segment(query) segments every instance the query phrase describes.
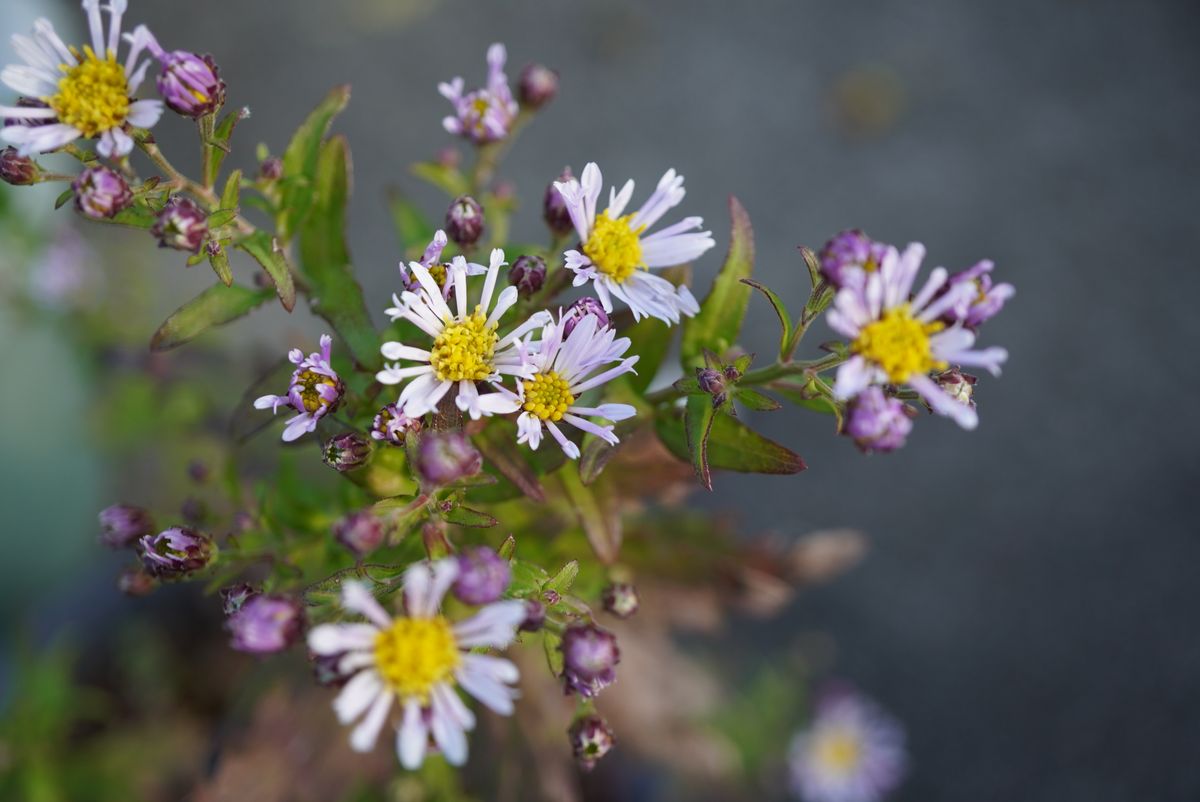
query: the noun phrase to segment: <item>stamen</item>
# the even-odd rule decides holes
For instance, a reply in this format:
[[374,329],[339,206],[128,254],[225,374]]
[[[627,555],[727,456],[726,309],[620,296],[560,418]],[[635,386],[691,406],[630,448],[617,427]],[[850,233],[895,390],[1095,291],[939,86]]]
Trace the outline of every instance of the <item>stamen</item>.
[[115,54],[110,50],[102,60],[90,46],[84,46],[82,53],[75,51],[80,63],[74,66],[64,64],[59,67],[65,73],[58,83],[58,93],[43,99],[56,113],[60,121],[79,130],[85,138],[95,137],[106,131],[123,125],[129,113],[128,83],[124,67],[117,62]]
[[459,323],[449,325],[436,337],[429,361],[439,381],[482,381],[494,374],[493,358],[498,339],[497,332],[498,324],[490,324],[477,306],[475,312]]
[[632,214],[613,219],[607,210],[596,218],[592,233],[583,247],[584,252],[600,271],[619,283],[625,282],[637,268],[645,268],[639,236],[646,226],[633,228],[631,224]]
[[930,337],[945,327],[941,322],[923,323],[913,317],[910,306],[905,304],[885,311],[881,318],[864,327],[852,345],[852,349],[883,369],[891,382],[901,383],[913,376],[947,368],[947,362],[935,359],[932,353]]
[[523,385],[526,399],[523,408],[543,421],[559,422],[576,399],[570,392],[568,382],[553,370],[535,375],[532,379],[524,381]]
[[395,693],[402,697],[415,697],[426,702],[434,686],[449,679],[462,660],[449,622],[441,616],[431,618],[402,618],[395,621],[390,628],[379,633],[376,637],[374,648],[376,667],[379,673]]

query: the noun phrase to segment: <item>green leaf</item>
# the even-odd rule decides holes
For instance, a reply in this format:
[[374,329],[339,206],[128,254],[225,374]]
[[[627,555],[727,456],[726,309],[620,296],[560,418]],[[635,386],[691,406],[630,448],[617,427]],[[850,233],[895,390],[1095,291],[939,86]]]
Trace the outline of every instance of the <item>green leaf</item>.
[[241,182],[243,174],[241,169],[236,169],[230,175],[226,183],[221,199],[221,208],[237,210],[240,206],[240,198]]
[[577,560],[571,560],[564,565],[545,585],[546,589],[555,591],[560,594],[564,594],[568,592],[578,575],[580,570],[580,566]]
[[309,115],[296,131],[282,157],[284,181],[282,182],[283,192],[278,231],[286,238],[290,237],[308,213],[312,200],[312,184],[323,142],[335,117],[348,105],[351,90],[347,84],[333,89]]
[[227,287],[232,285],[233,281],[233,276],[226,250],[223,247],[214,253],[208,253],[208,259],[211,267],[221,282]]
[[639,359],[635,367],[637,374],[627,374],[626,379],[629,385],[640,394],[644,394],[658,372],[669,350],[674,328],[657,318],[647,317],[623,331],[622,335],[630,338],[631,344],[626,356],[638,355]]
[[561,648],[562,639],[560,635],[546,629],[543,633],[543,647],[549,669],[556,676],[561,676],[564,669],[564,660]]
[[410,172],[415,176],[440,189],[452,198],[467,194],[469,189],[468,180],[457,167],[451,167],[435,162],[419,162],[410,165]]
[[812,250],[801,245],[799,249],[809,274],[811,283],[814,288],[822,281],[822,277],[820,269],[820,265],[816,255]]
[[108,222],[146,230],[150,229],[155,223],[157,219],[157,213],[147,206],[140,204],[134,204],[110,218]]
[[768,396],[751,388],[737,388],[734,392],[734,397],[749,409],[757,411],[773,411],[781,408],[781,404]]
[[[706,456],[709,469],[722,469],[750,473],[779,474],[793,474],[803,470],[807,467],[799,455],[750,429],[738,419],[725,415],[716,415],[712,421],[706,446]],[[692,458],[684,423],[679,417],[663,415],[656,420],[657,433],[665,446],[680,459],[690,462]]]
[[59,194],[59,195],[56,199],[54,207],[55,210],[59,209],[74,198],[74,188],[68,188]]
[[594,552],[602,564],[610,565],[617,560],[622,539],[621,523],[619,513],[613,504],[606,504],[599,488],[584,485],[578,472],[574,467],[569,466],[557,474]]
[[514,536],[510,533],[497,550],[497,553],[502,559],[511,561],[515,556],[516,542]]
[[512,579],[506,595],[513,598],[527,597],[539,594],[549,577],[548,573],[537,564],[515,558],[511,563]]
[[783,300],[773,291],[764,285],[752,279],[742,278],[741,282],[761,292],[771,304],[779,319],[782,331],[780,343],[780,360],[789,360],[793,349],[789,349],[792,335],[792,324],[790,315]]
[[512,431],[512,425],[502,421],[493,421],[474,437],[474,443],[486,460],[485,467],[493,468],[514,485],[529,498],[540,503],[545,502],[545,494],[537,475],[525,459],[521,449],[514,448],[515,435]]
[[440,510],[440,517],[447,522],[467,527],[480,528],[488,528],[494,526],[498,523],[497,519],[490,515],[458,504],[454,504],[448,509]]
[[777,393],[795,405],[821,413],[834,415],[837,419],[838,429],[841,430],[842,418],[842,412],[840,407],[835,403],[819,393],[813,394],[800,384],[781,382],[775,382],[768,386],[772,391]]
[[215,182],[225,157],[230,151],[229,142],[232,136],[234,129],[239,122],[249,116],[249,110],[243,107],[228,112],[215,127],[211,138],[204,146],[208,148],[210,152],[207,175],[202,176],[205,187],[211,187]]
[[248,253],[262,266],[274,283],[281,302],[285,309],[290,312],[294,307],[296,298],[294,282],[290,270],[277,241],[269,233],[259,230],[235,244]]
[[236,208],[223,208],[214,212],[209,216],[207,221],[210,229],[217,229],[230,223],[237,217],[238,211]]
[[158,329],[153,336],[150,347],[154,351],[168,350],[189,341],[210,328],[222,325],[243,316],[269,299],[272,293],[267,290],[256,290],[240,286],[213,285],[175,311]]
[[432,239],[435,229],[427,220],[419,208],[396,191],[389,193],[389,206],[398,236],[401,251],[411,258],[417,258]]
[[726,259],[697,315],[684,321],[681,348],[681,358],[685,369],[703,364],[702,353],[706,348],[719,354],[729,349],[737,340],[749,301],[751,289],[739,280],[751,276],[754,260],[753,230],[748,215],[738,200],[731,196],[729,202],[732,225],[730,247]]
[[707,452],[710,433],[717,414],[711,398],[697,395],[687,397],[684,414],[685,430],[689,460],[703,486],[708,490],[712,490],[711,470]]

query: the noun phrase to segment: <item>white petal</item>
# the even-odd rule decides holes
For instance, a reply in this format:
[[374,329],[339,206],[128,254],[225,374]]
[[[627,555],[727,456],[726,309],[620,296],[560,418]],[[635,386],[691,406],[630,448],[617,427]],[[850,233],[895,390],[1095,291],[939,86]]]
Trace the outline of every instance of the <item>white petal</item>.
[[348,724],[358,719],[373,703],[384,687],[381,677],[373,670],[360,672],[350,679],[334,701],[334,711],[340,723]]
[[353,580],[347,580],[343,582],[342,593],[342,605],[346,610],[359,613],[379,627],[386,628],[392,626],[393,620],[379,603],[364,582]]
[[350,742],[351,748],[358,752],[368,752],[374,747],[385,721],[393,700],[393,692],[385,691],[377,695],[374,702],[360,724],[352,731]]
[[448,763],[455,766],[459,766],[466,762],[468,747],[464,731],[452,713],[447,708],[439,695],[435,694],[431,698],[431,705],[430,728],[434,739]]
[[415,699],[410,699],[405,702],[403,721],[397,736],[397,752],[402,766],[409,770],[415,770],[420,766],[426,753],[429,735],[420,705]]
[[143,128],[149,128],[156,124],[163,113],[164,107],[162,101],[148,99],[136,101],[130,105],[127,119],[132,125]]
[[517,600],[492,603],[480,609],[475,615],[456,624],[453,630],[459,645],[465,648],[473,648],[478,646],[505,647],[514,639],[517,627],[524,621],[526,613],[524,603]]
[[323,624],[313,628],[308,633],[307,642],[310,650],[319,655],[331,655],[349,651],[371,649],[379,633],[378,629],[368,624],[354,623],[352,624]]

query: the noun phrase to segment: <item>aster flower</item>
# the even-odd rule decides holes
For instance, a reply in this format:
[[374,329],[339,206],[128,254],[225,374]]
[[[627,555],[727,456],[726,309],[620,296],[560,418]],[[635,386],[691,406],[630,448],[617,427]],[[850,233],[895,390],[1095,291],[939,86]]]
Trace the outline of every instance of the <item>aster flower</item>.
[[408,432],[418,432],[422,427],[420,419],[409,418],[396,404],[388,404],[379,411],[374,418],[371,433],[373,439],[401,447],[405,444]]
[[490,46],[487,52],[488,74],[486,87],[464,94],[465,81],[460,77],[455,77],[451,82],[439,84],[438,91],[453,104],[454,114],[444,118],[443,125],[447,132],[470,139],[479,145],[500,140],[506,137],[511,129],[519,110],[508,83],[504,70],[507,54],[503,44],[495,43]]
[[577,404],[576,400],[584,393],[634,369],[638,356],[621,359],[631,344],[628,338],[616,338],[615,329],[600,326],[597,316],[588,315],[577,321],[570,334],[564,335],[568,320],[575,322],[575,318],[564,315],[559,321],[544,326],[541,340],[531,351],[529,358],[530,373],[517,383],[521,413],[517,421],[518,443],[526,443],[535,451],[543,438],[543,425],[571,459],[580,457],[580,448],[568,439],[558,426],[564,421],[581,430],[595,435],[614,445],[618,442],[612,426],[593,423],[588,417],[619,421],[634,417],[636,409],[629,404],[609,403],[594,407]]
[[320,337],[320,352],[311,353],[306,359],[300,349],[292,349],[287,357],[296,366],[286,395],[263,395],[254,402],[255,409],[271,408],[274,414],[280,406],[289,406],[299,413],[288,421],[282,435],[282,441],[289,442],[295,440],[304,434],[315,430],[320,419],[329,413],[335,411],[340,403],[344,389],[344,384],[330,365],[332,339],[327,334]]
[[101,15],[100,0],[83,0],[82,6],[87,13],[91,42],[81,48],[66,45],[45,18],[36,20],[32,36],[13,35],[14,48],[26,64],[5,67],[0,79],[19,94],[38,99],[45,105],[0,107],[0,116],[12,118],[0,132],[0,137],[16,146],[22,155],[50,152],[80,138],[100,138],[96,149],[103,157],[118,157],[129,153],[134,144],[126,129],[130,126],[147,128],[156,124],[164,108],[161,100],[133,100],[151,60],[138,61],[153,37],[143,25],[124,37],[131,43],[125,61],[118,61],[122,19],[128,0],[111,0],[104,8],[109,14],[107,33]]
[[935,412],[952,418],[964,428],[973,429],[979,420],[974,409],[952,399],[929,377],[931,372],[944,370],[952,364],[984,367],[996,376],[1007,357],[1006,349],[995,347],[974,351],[975,333],[958,325],[948,328],[940,317],[975,292],[971,284],[955,284],[938,297],[949,276],[944,268],[936,268],[915,297],[910,294],[926,249],[918,243],[912,243],[901,254],[893,247],[889,247],[878,270],[867,274],[861,287],[843,287],[836,296],[828,317],[831,327],[850,340],[851,358],[838,368],[834,392],[839,401],[854,398],[871,385],[906,384],[920,394]]
[[886,396],[881,388],[873,386],[865,389],[849,404],[845,420],[844,433],[852,438],[863,453],[885,453],[902,448],[913,425],[910,410],[900,399]]
[[687,287],[678,288],[649,270],[683,264],[698,257],[715,244],[709,231],[695,231],[704,224],[701,217],[690,217],[651,234],[644,233],[684,198],[683,178],[672,169],[664,174],[655,191],[637,212],[622,215],[633,194],[634,182],[629,180],[620,191],[611,190],[608,207],[597,215],[596,205],[602,190],[602,174],[594,162],[584,168],[580,182],[574,179],[554,184],[562,195],[581,243],[580,250],[565,251],[565,267],[575,273],[574,285],[579,286],[591,281],[606,312],[613,312],[613,296],[628,305],[636,320],[646,316],[655,317],[670,323],[678,323],[682,315],[696,315],[700,307]]
[[[376,377],[384,384],[399,384],[408,380],[396,403],[410,419],[432,412],[453,386],[457,385],[456,405],[475,420],[485,415],[514,413],[519,407],[518,398],[496,386],[504,374],[527,378],[531,372],[521,335],[548,322],[549,312],[539,312],[502,337],[498,332],[499,320],[518,300],[518,288],[506,287],[492,304],[499,269],[504,263],[502,250],[494,249],[478,303],[468,312],[466,271],[452,264],[447,274],[454,289],[455,310],[450,307],[430,270],[418,262],[408,265],[420,286],[419,292],[405,291],[395,307],[387,310],[388,317],[408,320],[434,339],[431,351],[392,341],[384,343],[380,349],[385,359],[420,363],[409,368],[390,363]],[[489,381],[497,389],[481,394],[475,383]]]
[[961,323],[966,327],[975,330],[982,324],[999,313],[1005,302],[1015,294],[1015,288],[1009,283],[993,284],[990,274],[995,264],[990,260],[982,260],[970,268],[950,276],[946,284],[947,289],[960,285],[967,285],[974,291],[969,294],[965,293],[959,303],[947,310],[942,319],[948,324]]
[[796,736],[790,748],[789,763],[793,791],[806,802],[877,802],[898,785],[904,774],[907,763],[903,730],[900,724],[870,701],[852,692],[843,690],[824,697],[819,703],[812,724]]
[[818,256],[822,276],[834,287],[860,286],[866,275],[878,269],[889,246],[885,243],[874,241],[861,230],[854,229],[840,232],[823,246]]
[[349,740],[355,751],[371,751],[395,703],[400,709],[397,749],[401,764],[410,770],[420,766],[428,749],[430,735],[450,765],[463,765],[469,752],[465,733],[474,728],[476,718],[457,693],[457,686],[494,711],[505,716],[512,713],[518,669],[507,659],[472,651],[480,647],[503,648],[510,644],[526,614],[523,601],[500,601],[481,608],[471,617],[453,624],[439,612],[442,599],[458,575],[458,563],[451,558],[430,564],[420,563],[409,568],[403,581],[407,617],[392,618],[361,583],[347,581],[343,586],[343,608],[367,617],[368,623],[323,624],[310,631],[308,641],[310,649],[319,656],[342,655],[338,665],[339,674],[355,672],[333,704],[338,717],[345,725],[358,720]]
[[[453,282],[450,278],[452,270],[465,270],[467,276],[481,275],[487,272],[487,268],[479,264],[468,262],[461,256],[454,257],[450,262],[441,262],[441,255],[449,240],[444,230],[437,230],[419,262],[410,262],[407,268],[402,262],[399,266],[403,286],[410,292],[417,293],[422,289],[411,269],[411,264],[420,264],[432,275],[436,284],[440,287],[444,298],[448,298],[453,290]],[[393,294],[393,301],[397,310],[389,309],[388,312],[394,319],[400,315],[393,313],[403,306],[400,298]]]

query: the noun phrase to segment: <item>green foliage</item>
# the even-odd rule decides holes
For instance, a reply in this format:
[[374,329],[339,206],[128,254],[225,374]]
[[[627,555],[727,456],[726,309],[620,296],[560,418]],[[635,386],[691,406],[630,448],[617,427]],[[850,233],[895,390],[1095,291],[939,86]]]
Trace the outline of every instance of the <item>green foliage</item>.
[[277,225],[278,230],[283,238],[290,238],[308,214],[313,198],[313,184],[322,146],[334,119],[347,106],[350,96],[350,86],[340,86],[331,91],[309,115],[295,132],[282,157],[283,169],[283,194]]
[[237,247],[248,253],[256,260],[273,282],[282,305],[289,312],[295,307],[296,291],[291,271],[278,239],[263,231],[256,231],[236,243]]
[[157,351],[169,350],[190,341],[212,327],[219,326],[243,316],[269,299],[272,293],[268,290],[255,290],[239,286],[213,285],[172,313],[160,326],[153,336],[151,342],[151,349]]
[[685,369],[695,367],[703,363],[703,353],[705,349],[721,354],[733,346],[737,340],[749,302],[750,288],[740,281],[749,277],[753,269],[755,255],[753,231],[748,214],[736,198],[731,197],[729,203],[732,225],[729,251],[708,295],[702,303],[699,314],[685,321],[682,328],[681,358]]
[[[738,419],[727,415],[714,414],[710,416],[699,409],[703,404],[711,408],[700,395],[688,398],[688,414],[691,419],[687,425],[678,417],[662,416],[656,419],[657,434],[662,441],[678,458],[691,462],[704,482],[701,463],[710,469],[725,469],[739,472],[773,474],[795,474],[807,467],[800,456],[783,446],[753,431]],[[691,446],[694,441],[701,446],[701,455],[697,457]],[[691,440],[688,431],[697,431],[698,440]],[[706,422],[708,435],[702,438]],[[705,483],[711,490],[711,480]]]

